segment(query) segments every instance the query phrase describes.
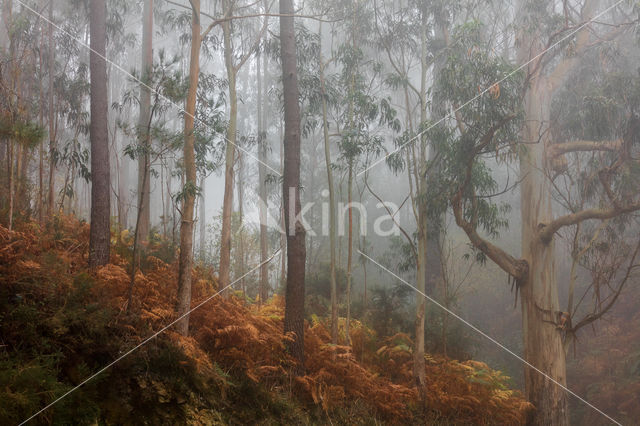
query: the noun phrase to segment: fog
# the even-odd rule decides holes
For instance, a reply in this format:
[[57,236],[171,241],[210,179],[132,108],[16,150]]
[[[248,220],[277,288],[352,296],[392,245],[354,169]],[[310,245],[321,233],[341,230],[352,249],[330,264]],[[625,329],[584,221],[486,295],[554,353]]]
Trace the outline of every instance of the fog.
[[[302,285],[305,321],[324,321],[333,344],[352,346],[348,327],[368,326],[380,345],[402,332],[411,338],[410,354],[415,382],[424,384],[424,364],[431,355],[461,361],[478,360],[510,377],[504,381],[539,409],[532,424],[630,424],[640,416],[639,276],[640,118],[639,5],[620,1],[334,1],[295,1],[295,73],[299,122],[287,123],[284,59],[280,20],[291,18],[270,1],[107,0],[106,5],[106,76],[111,238],[135,256],[159,256],[151,247],[160,241],[172,250],[165,262],[177,265],[188,248],[195,267],[211,269],[218,290],[229,286],[250,305],[264,302],[262,295],[291,304],[286,285]],[[15,212],[36,218],[52,214],[46,208],[92,221],[92,186],[99,171],[91,170],[92,136],[90,61],[94,56],[90,19],[100,1],[54,1],[2,0],[3,109],[42,126],[42,148],[12,148],[12,133],[2,133],[2,158],[11,170],[3,175],[2,211],[11,228]],[[287,247],[300,233],[305,227],[302,280],[288,279]],[[300,171],[299,187],[286,185],[292,167]],[[193,223],[192,241],[185,246],[184,223]],[[286,130],[289,125],[300,138],[299,153]],[[143,25],[145,7],[152,7],[151,28]],[[11,69],[19,55],[32,58]],[[193,67],[193,51],[199,56],[199,69]],[[202,37],[194,51],[194,30]],[[291,193],[291,211],[283,209]],[[284,230],[284,216],[293,224]]]

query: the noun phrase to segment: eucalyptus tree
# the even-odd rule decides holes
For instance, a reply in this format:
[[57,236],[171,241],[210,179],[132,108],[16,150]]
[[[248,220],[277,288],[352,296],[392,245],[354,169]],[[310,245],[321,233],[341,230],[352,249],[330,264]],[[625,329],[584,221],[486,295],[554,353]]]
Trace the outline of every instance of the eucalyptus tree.
[[[336,171],[345,173],[347,177],[347,206],[342,212],[342,224],[345,211],[350,217],[348,231],[350,242],[347,247],[347,319],[350,319],[350,298],[352,262],[353,234],[352,190],[356,169],[363,165],[367,156],[382,149],[382,133],[388,128],[397,130],[399,126],[388,99],[384,97],[381,85],[381,68],[379,62],[366,60],[366,55],[372,53],[370,44],[361,31],[370,25],[373,15],[372,9],[357,2],[346,2],[326,10],[326,5],[316,5],[317,14],[325,16],[330,20],[328,37],[324,35],[325,24],[321,21],[316,34],[300,24],[296,36],[303,122],[303,137],[313,137],[319,128],[323,142],[329,201],[328,212],[329,223],[326,230],[329,234],[331,319],[330,323],[332,343],[338,344],[338,295],[336,271],[339,261],[336,251],[338,233],[336,191],[339,187],[333,178]],[[338,148],[338,155],[334,159],[331,153],[332,143]],[[346,336],[349,342],[349,321],[347,321]],[[342,35],[348,36],[342,41]]]
[[[253,54],[260,43],[268,24],[267,15],[263,19],[263,24],[256,34],[246,40],[244,36],[238,38],[238,27],[245,21],[233,15],[240,10],[245,10],[253,4],[241,6],[234,0],[222,0],[223,14],[219,21],[222,27],[223,37],[223,52],[228,84],[229,117],[226,137],[227,141],[225,156],[225,182],[223,202],[221,240],[221,247],[219,271],[219,279],[222,289],[229,284],[230,276],[231,232],[231,214],[233,206],[234,174],[234,164],[236,160],[236,145],[238,98],[236,84],[237,75],[239,71]],[[268,3],[263,3],[264,13],[268,13]],[[244,31],[252,31],[245,23]]]
[[30,53],[35,51],[38,42],[36,21],[30,18],[24,10],[14,14],[11,1],[3,7],[3,14],[7,35],[1,56],[4,64],[0,76],[0,91],[2,98],[0,105],[0,139],[5,146],[3,152],[7,173],[7,188],[3,202],[7,215],[7,228],[12,229],[15,212],[24,211],[28,205],[28,191],[26,191],[28,177],[27,170],[30,154],[42,137],[42,129],[37,123],[36,104],[31,99],[37,88],[36,81],[29,76],[35,76],[36,56]]
[[323,57],[322,46],[322,23],[320,23],[319,28],[318,66],[322,111],[322,126],[324,146],[325,164],[327,175],[327,181],[329,196],[329,221],[330,265],[330,275],[331,319],[331,335],[333,344],[337,344],[338,332],[337,287],[336,274],[336,211],[335,192],[333,172],[333,167],[331,159],[331,149],[329,133],[328,112],[328,93],[325,75],[325,68],[334,60],[333,57],[326,62]]
[[[377,61],[366,60],[367,46],[364,29],[371,26],[374,15],[373,10],[355,1],[343,5],[345,20],[345,34],[349,37],[337,49],[334,55],[336,64],[339,68],[337,79],[338,92],[344,94],[343,98],[335,104],[335,125],[339,139],[338,146],[340,159],[347,175],[347,198],[348,224],[347,250],[346,317],[345,336],[348,345],[350,341],[351,293],[353,258],[353,192],[354,170],[367,167],[367,161],[362,161],[372,156],[377,157],[382,150],[383,136],[380,126],[388,127],[395,132],[400,131],[400,123],[396,116],[396,111],[390,106],[390,99],[382,95],[382,65]],[[362,216],[359,223],[364,224]]]
[[[546,47],[573,25],[593,19],[598,10],[598,2],[585,0],[578,12],[566,7],[561,14],[556,13],[552,5],[522,1],[519,6],[518,62],[533,61],[527,68],[527,86],[524,96],[525,122],[520,138],[527,148],[520,153],[522,232],[522,258],[527,262],[528,270],[517,277],[522,283],[522,303],[525,356],[527,360],[562,384],[566,383],[566,365],[562,334],[558,329],[560,307],[555,262],[555,234],[564,227],[575,226],[591,219],[603,220],[622,216],[640,208],[637,198],[637,165],[628,153],[637,140],[638,129],[633,103],[626,104],[629,95],[609,100],[626,113],[617,116],[615,121],[604,124],[607,131],[602,134],[586,131],[581,135],[569,134],[567,139],[554,137],[551,116],[551,102],[584,62],[584,55],[594,48],[603,53],[616,46],[615,36],[621,33],[619,29],[613,30],[598,28],[603,35],[594,34],[586,29],[577,33],[559,49],[545,52]],[[599,187],[585,208],[566,211],[557,216],[553,214],[553,168],[564,153],[612,152],[607,158],[597,154],[590,171],[600,176]],[[537,408],[536,424],[569,424],[569,418],[566,392],[531,369],[525,369],[526,395]],[[618,25],[628,20],[616,10],[606,16]],[[595,137],[595,144],[584,144],[577,137]],[[544,33],[535,21],[546,22],[550,30]],[[624,68],[618,63],[607,71],[623,72]],[[586,110],[593,107],[586,99],[580,106]],[[602,137],[613,137],[613,141],[607,141]],[[549,323],[549,311],[554,315]]]
[[268,208],[267,176],[266,163],[268,160],[268,149],[267,130],[264,96],[264,91],[267,85],[267,70],[268,66],[267,62],[268,56],[264,54],[257,53],[256,58],[257,98],[257,125],[258,139],[257,144],[259,164],[258,165],[258,193],[260,200],[259,206],[260,238],[260,271],[258,295],[260,304],[267,302],[269,290],[267,257],[268,259],[268,239],[267,230]]
[[[386,80],[391,88],[400,90],[400,101],[404,107],[405,133],[394,142],[399,146],[408,145],[402,152],[404,156],[391,156],[387,164],[397,173],[406,171],[409,184],[409,195],[416,224],[415,240],[405,232],[415,260],[416,282],[417,287],[414,356],[414,376],[418,385],[421,389],[425,383],[425,364],[424,357],[426,300],[421,294],[427,293],[426,282],[427,276],[432,274],[427,268],[428,258],[427,254],[430,218],[439,207],[427,194],[430,187],[429,178],[433,173],[433,167],[429,167],[429,160],[433,158],[424,129],[428,126],[430,93],[428,75],[434,64],[434,52],[430,51],[430,45],[434,45],[437,50],[443,49],[433,41],[432,23],[433,8],[438,10],[439,26],[443,26],[442,17],[444,8],[439,3],[429,4],[423,2],[411,1],[406,4],[400,5],[375,2],[375,26],[377,34],[377,43],[386,56],[387,63],[391,70]],[[411,69],[418,67],[418,82],[414,79]],[[441,264],[437,261],[431,264]]]
[[76,177],[80,175],[87,183],[90,179],[90,172],[88,167],[89,153],[84,143],[85,139],[89,132],[90,115],[86,110],[86,100],[90,92],[90,86],[87,80],[88,68],[85,63],[81,63],[73,73],[67,73],[56,78],[56,87],[58,94],[61,98],[58,103],[59,113],[59,119],[64,121],[66,129],[59,132],[57,145],[61,147],[54,150],[54,158],[56,167],[60,169],[66,166],[64,183],[59,191],[59,211],[63,211],[66,199],[68,199],[67,213],[71,211],[71,202],[79,200],[76,191]]
[[54,16],[53,2],[50,2],[48,9],[48,97],[48,127],[49,149],[49,176],[48,191],[47,216],[50,218],[54,210],[54,198],[55,184],[54,180],[55,172],[55,163],[54,159],[56,127],[55,126],[54,95],[53,86],[55,66],[55,54],[53,34]]
[[[149,109],[145,113],[147,120],[142,128],[139,120],[136,126],[131,126],[126,122],[120,121],[118,125],[125,135],[130,137],[134,142],[124,147],[124,153],[133,160],[144,160],[140,163],[143,168],[141,175],[142,179],[138,188],[150,188],[147,179],[158,172],[153,168],[168,155],[178,150],[183,136],[171,131],[165,118],[165,114],[176,103],[184,101],[183,93],[187,90],[186,83],[177,69],[180,57],[167,58],[164,49],[158,53],[158,60],[147,72],[143,79],[147,90],[141,91],[139,87],[123,92],[122,102],[113,104],[114,109],[122,116],[125,110],[146,103],[146,92],[154,97],[149,97]],[[140,262],[140,243],[144,241],[143,233],[145,229],[143,225],[145,213],[143,205],[148,199],[144,194],[139,194],[137,207],[135,224],[133,230],[133,242],[127,310],[131,308],[133,286],[135,281],[135,275]],[[137,82],[140,78],[134,75],[132,82]],[[157,141],[152,144],[152,140]]]
[[147,149],[138,157],[138,207],[140,211],[138,215],[136,230],[142,243],[146,242],[150,228],[150,192],[151,171],[149,154],[151,142],[149,129],[151,120],[151,102],[150,79],[153,67],[153,0],[143,0],[142,27],[141,69],[140,73],[141,81],[140,87],[139,118],[139,132],[141,140]]
[[180,249],[177,306],[178,316],[184,316],[177,324],[177,331],[184,336],[188,334],[189,319],[188,314],[191,302],[191,280],[193,257],[193,227],[195,196],[197,195],[197,177],[195,139],[195,125],[197,93],[200,71],[200,54],[202,42],[214,27],[216,22],[211,23],[201,34],[201,21],[200,0],[191,0],[192,13],[191,22],[191,44],[187,94],[184,111],[184,133],[183,158],[185,174],[185,181],[179,197],[182,202],[180,234]]
[[[190,5],[191,11],[190,27],[191,33],[189,63],[189,73],[187,79],[187,91],[184,110],[183,154],[182,158],[184,167],[184,185],[176,197],[182,203],[180,227],[180,255],[178,271],[178,288],[177,307],[178,315],[182,317],[175,327],[181,335],[189,334],[189,318],[188,313],[191,306],[191,276],[193,261],[193,225],[195,205],[195,198],[198,193],[197,180],[198,168],[202,165],[209,167],[206,158],[206,149],[202,148],[206,146],[198,135],[195,124],[197,119],[198,123],[204,123],[207,129],[218,129],[215,125],[210,125],[211,117],[207,114],[216,111],[214,118],[218,122],[221,98],[214,99],[204,96],[198,96],[198,89],[200,81],[200,51],[207,49],[211,39],[211,31],[221,22],[206,15],[211,21],[203,32],[201,20],[204,15],[200,10],[200,0],[192,0]],[[202,80],[208,88],[211,82],[219,84],[214,76],[203,76]],[[200,109],[196,110],[198,98],[202,100]],[[183,15],[179,15],[174,22],[178,22],[184,19]]]
[[[437,86],[451,109],[473,99],[466,107],[457,110],[455,128],[440,129],[434,140],[447,141],[440,144],[443,154],[443,192],[447,194],[457,225],[463,229],[481,260],[489,258],[508,274],[516,291],[520,292],[522,306],[526,396],[537,408],[529,422],[533,424],[569,424],[566,384],[566,342],[579,328],[600,318],[615,302],[639,253],[630,243],[627,259],[614,262],[616,273],[608,276],[612,291],[604,303],[596,296],[593,311],[577,322],[573,317],[576,313],[570,285],[568,311],[559,307],[559,285],[556,273],[555,236],[569,228],[588,228],[593,232],[588,239],[600,240],[592,220],[616,221],[619,235],[629,235],[624,230],[630,214],[640,209],[637,193],[640,175],[637,162],[632,153],[637,143],[638,123],[635,113],[637,84],[627,71],[639,63],[626,63],[615,55],[602,63],[602,54],[620,48],[612,34],[623,35],[628,25],[620,25],[620,16],[613,14],[615,31],[598,37],[585,30],[566,37],[559,50],[546,52],[548,47],[575,22],[587,21],[596,14],[594,6],[586,3],[579,15],[571,10],[559,17],[549,4],[521,4],[518,38],[519,62],[527,65],[522,73],[503,61],[490,45],[480,43],[487,38],[478,23],[471,23],[458,28],[454,36],[458,46],[452,50]],[[487,156],[500,163],[519,162],[522,226],[520,257],[513,256],[489,240],[505,223],[501,213],[506,209],[491,200],[497,188],[486,160]],[[569,73],[579,71],[579,64],[590,65],[579,84],[572,84]],[[596,274],[587,291],[599,292],[603,276]],[[637,58],[637,48],[627,42],[625,57]],[[549,41],[542,36],[541,21],[546,22],[552,35]],[[611,239],[612,228],[601,234]],[[563,58],[557,53],[569,50]]]

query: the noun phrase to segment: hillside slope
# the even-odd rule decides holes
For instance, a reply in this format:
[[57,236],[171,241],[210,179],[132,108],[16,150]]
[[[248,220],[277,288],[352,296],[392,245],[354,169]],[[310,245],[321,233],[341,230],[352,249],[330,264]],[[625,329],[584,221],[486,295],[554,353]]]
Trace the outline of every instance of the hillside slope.
[[[446,424],[521,424],[530,405],[505,385],[507,378],[478,361],[462,362],[427,356],[427,386],[423,405],[411,380],[411,338],[402,334],[381,339],[356,320],[352,323],[354,348],[331,345],[324,321],[315,317],[308,319],[305,338],[307,376],[296,378],[289,374],[291,363],[284,346],[282,334],[283,305],[278,295],[261,307],[233,295],[214,298],[191,315],[191,337],[185,339],[168,329],[35,418],[33,424],[231,424],[364,424],[412,422]],[[13,233],[0,226],[0,424],[13,424],[24,420],[174,320],[177,265],[162,260],[162,241],[148,248],[142,271],[136,277],[130,313],[125,312],[129,281],[126,243],[115,241],[112,263],[95,271],[87,270],[88,225],[69,217],[58,218],[41,230],[37,223],[23,223]],[[213,272],[198,266],[194,271],[193,307],[217,291]]]

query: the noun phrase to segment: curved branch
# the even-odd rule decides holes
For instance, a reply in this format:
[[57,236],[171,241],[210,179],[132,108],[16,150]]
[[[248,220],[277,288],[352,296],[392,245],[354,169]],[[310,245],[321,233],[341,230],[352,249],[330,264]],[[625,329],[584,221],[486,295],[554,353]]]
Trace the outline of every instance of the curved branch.
[[486,255],[503,270],[513,277],[518,281],[522,282],[526,281],[528,274],[528,264],[526,260],[522,259],[517,259],[512,256],[499,247],[484,239],[480,236],[474,226],[463,218],[461,197],[459,192],[452,201],[452,205],[456,224],[463,229],[473,246],[480,250]]
[[593,219],[597,219],[601,220],[610,219],[627,213],[631,213],[640,210],[640,201],[622,206],[605,209],[592,208],[569,214],[560,217],[547,224],[539,224],[538,237],[546,244],[550,242],[556,232],[563,227],[574,225],[583,221]]
[[[403,234],[407,240],[411,248],[415,258],[419,257],[418,256],[417,251],[415,245],[412,240],[408,234],[400,225],[395,218],[395,214],[393,214],[383,201],[371,188],[368,183],[368,179],[365,173],[365,177],[364,181],[365,185],[369,191],[383,206],[388,213],[391,218],[398,228]],[[402,204],[404,205],[406,199]]]
[[549,145],[547,151],[547,158],[552,159],[564,154],[572,152],[595,151],[615,152],[621,149],[623,145],[622,139],[616,139],[618,140],[600,141],[595,141],[579,140],[568,142]]

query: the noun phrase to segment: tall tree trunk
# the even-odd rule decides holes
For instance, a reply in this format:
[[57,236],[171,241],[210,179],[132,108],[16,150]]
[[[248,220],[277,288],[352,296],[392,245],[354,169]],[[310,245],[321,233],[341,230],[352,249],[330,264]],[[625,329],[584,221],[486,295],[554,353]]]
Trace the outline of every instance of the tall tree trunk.
[[[44,143],[40,140],[38,147],[38,157],[39,161],[38,168],[38,199],[36,204],[38,212],[38,220],[41,226],[44,222],[44,202],[43,198],[44,194]],[[44,97],[43,80],[44,76],[43,67],[44,33],[42,30],[41,35],[39,54],[39,101],[40,99],[39,108],[39,125],[44,129]]]
[[[300,108],[298,102],[299,97],[297,73],[297,57],[295,39],[294,16],[280,16],[280,35],[285,129],[284,146],[285,157],[284,162],[283,190],[285,221],[285,230],[287,234],[287,274],[285,304],[284,333],[293,333],[293,340],[287,343],[288,350],[297,361],[295,374],[304,374],[304,327],[305,263],[306,256],[305,237],[306,230],[298,218],[301,209],[300,194]],[[280,15],[293,15],[294,11],[292,0],[280,0]]]
[[414,376],[417,386],[421,392],[426,382],[425,360],[424,356],[425,350],[425,324],[426,298],[421,294],[425,294],[426,260],[426,222],[427,220],[426,207],[423,202],[419,206],[417,238],[418,242],[418,249],[416,267],[416,287],[418,291],[416,302],[415,335],[414,352]]
[[90,105],[91,113],[90,131],[91,147],[91,174],[92,178],[91,197],[91,220],[89,254],[89,264],[91,268],[109,263],[110,245],[110,178],[107,118],[108,106],[105,52],[106,36],[106,5],[105,0],[91,0],[90,17],[90,28],[91,36],[90,41],[91,51],[90,55],[91,97]]
[[[423,295],[426,290],[426,280],[428,272],[427,246],[428,232],[428,213],[426,192],[427,188],[427,180],[423,169],[426,167],[426,158],[427,142],[424,133],[420,138],[417,159],[414,153],[414,168],[417,197],[417,234],[418,252],[416,262],[417,287],[416,304],[414,359],[414,378],[421,394],[426,383],[425,361],[424,357],[425,349],[425,331],[426,299]],[[422,13],[421,36],[421,72],[420,103],[420,117],[421,125],[427,121],[427,72],[428,68],[427,57],[427,14],[423,9]]]
[[[206,239],[206,207],[205,188],[206,180],[204,176],[200,179],[200,211],[199,224],[200,228],[199,233],[199,242],[198,246],[199,250],[199,254],[201,261],[205,261],[206,247],[205,249]],[[164,206],[164,200],[163,203]]]
[[[12,30],[12,3],[10,0],[5,10],[8,12],[5,19],[8,32],[10,66],[8,71],[12,95],[9,96],[9,111],[17,107],[13,104],[16,91],[17,71],[16,64],[14,36]],[[9,197],[8,220],[8,228],[10,232],[13,227],[13,219],[15,204],[14,189],[15,185],[14,168],[14,161],[15,141],[10,136],[7,140],[8,179],[8,193]]]
[[[195,146],[194,123],[197,90],[199,75],[199,61],[201,41],[200,28],[200,0],[191,0],[192,10],[192,33],[189,74],[189,88],[185,107],[184,142],[184,148],[183,152],[185,172],[185,181],[183,186],[182,211],[180,230],[180,248],[177,308],[179,317],[185,314],[190,310],[191,300],[192,248],[193,244],[193,223],[196,183]],[[183,336],[188,335],[189,321],[189,316],[187,315],[177,323],[176,330]]]
[[125,203],[124,201],[122,171],[120,156],[118,154],[120,151],[119,143],[117,137],[118,134],[117,123],[114,119],[113,128],[113,145],[115,153],[114,157],[115,161],[116,188],[117,198],[116,212],[118,219],[118,238],[123,230],[126,229],[125,212]]
[[2,3],[1,13],[2,11],[2,21],[3,25],[0,28],[0,48],[2,53],[7,53],[10,41],[10,27],[11,19],[13,4],[13,0],[7,0]]
[[14,196],[14,141],[9,138],[7,141],[7,149],[8,171],[8,192],[9,196],[8,221],[7,219],[8,226],[8,230],[11,231],[13,227],[14,201],[15,203]]
[[[442,284],[444,276],[441,248],[442,238],[442,231],[445,222],[444,213],[436,217],[429,219],[428,224],[426,255],[426,269],[427,275],[425,279],[426,294],[431,295],[435,294],[435,289]],[[435,53],[435,57],[433,67],[433,79],[435,80],[439,78],[447,58],[445,49],[448,44],[448,19],[443,10],[440,10],[434,14],[435,28],[435,39],[434,43]],[[438,96],[435,90],[432,99],[430,112],[432,122],[436,122],[444,117],[445,113],[445,103]],[[441,170],[437,164],[430,169],[427,177],[428,181],[436,179]],[[433,145],[429,152],[429,158],[433,159],[438,157],[438,153]],[[425,110],[427,106],[425,103]]]
[[[560,312],[558,294],[553,239],[548,243],[542,242],[537,233],[539,224],[552,221],[552,203],[550,183],[544,174],[544,151],[549,141],[544,132],[540,143],[527,145],[527,150],[520,155],[522,235],[522,257],[529,263],[529,277],[521,292],[524,350],[526,360],[562,384],[566,385],[566,360],[561,334],[556,328],[547,312]],[[536,406],[536,414],[530,423],[538,425],[569,425],[567,396],[564,390],[544,377],[538,372],[525,366],[525,385],[527,399]],[[522,135],[524,141],[538,140],[542,126],[549,121],[550,98],[545,79],[540,78],[533,81],[525,97],[525,108],[526,120]]]
[[263,102],[263,91],[266,86],[266,80],[267,54],[263,55],[264,67],[261,68],[261,56],[257,55],[257,63],[258,97],[257,101],[258,129],[258,140],[259,166],[258,164],[259,181],[258,185],[260,201],[259,206],[260,228],[260,252],[261,262],[259,284],[259,303],[263,303],[267,301],[269,288],[268,279],[268,266],[266,262],[268,255],[267,225],[268,199],[266,183],[266,169],[265,164],[267,160],[267,141],[265,127],[265,120]]
[[243,294],[246,295],[245,282],[244,278],[242,278],[244,274],[245,264],[244,229],[243,231],[244,223],[244,212],[243,208],[244,202],[244,190],[242,182],[244,179],[244,159],[240,152],[238,153],[237,160],[238,168],[237,172],[238,178],[236,181],[237,188],[238,208],[238,231],[237,229],[238,245],[237,266],[237,271],[236,276],[240,277],[239,286]]
[[49,61],[48,90],[48,96],[49,152],[49,171],[48,194],[47,217],[50,219],[54,212],[55,174],[56,163],[55,159],[56,143],[55,120],[54,97],[54,87],[53,80],[55,69],[55,51],[53,37],[53,0],[49,2],[48,18],[49,22],[48,29]]
[[338,344],[338,317],[337,294],[336,267],[336,221],[335,192],[331,159],[329,131],[329,127],[327,115],[326,88],[324,73],[325,64],[322,55],[322,22],[319,25],[319,37],[320,43],[319,52],[320,72],[319,76],[320,82],[322,109],[322,119],[324,146],[325,162],[327,173],[327,181],[329,196],[329,231],[330,253],[330,287],[331,309],[331,340],[333,344]]
[[[362,263],[363,267],[363,318],[366,318],[368,306],[368,296],[367,291],[368,293],[367,270],[367,266],[366,268],[367,262],[365,261]],[[362,245],[361,251],[366,253],[367,249],[366,235],[362,235]]]
[[153,52],[153,0],[144,0],[142,23],[142,37],[141,78],[144,84],[140,84],[140,107],[138,127],[139,137],[139,143],[142,149],[138,159],[138,203],[140,211],[139,227],[137,231],[139,235],[139,241],[144,244],[147,240],[150,228],[150,159],[151,137],[150,133],[151,109],[151,92],[148,87],[152,84]]
[[351,345],[350,334],[351,304],[352,265],[353,239],[353,216],[351,204],[352,202],[353,168],[352,162],[350,161],[348,173],[348,185],[347,192],[348,196],[347,205],[349,206],[348,211],[348,244],[347,267],[346,307],[346,314],[345,335],[346,345]]
[[[286,237],[287,233],[286,229],[285,220],[284,200],[285,196],[282,194],[280,210],[280,224],[282,231],[280,238],[280,246],[282,247],[280,263],[280,286],[284,289],[286,282],[286,255],[287,249],[286,244],[287,240]],[[280,120],[279,131],[280,164],[280,170],[283,175],[284,173],[284,132],[282,119]]]
[[[228,79],[229,101],[230,114],[226,137],[227,138],[225,152],[225,177],[223,203],[220,252],[219,278],[221,288],[228,286],[230,282],[231,231],[232,210],[233,206],[234,176],[235,149],[237,120],[237,105],[236,72],[233,62],[233,54],[231,40],[231,21],[225,21],[222,25],[223,30],[224,56]],[[232,6],[228,0],[224,0],[225,13],[230,15]]]
[[[525,115],[521,138],[526,148],[520,152],[522,257],[529,263],[529,275],[527,281],[522,285],[521,292],[524,356],[526,360],[561,384],[566,385],[566,359],[561,334],[546,312],[559,312],[559,305],[553,239],[547,243],[540,239],[537,232],[541,224],[549,223],[553,219],[552,212],[551,182],[545,175],[545,151],[550,143],[549,130],[551,98],[550,82],[536,70],[530,77],[530,82],[524,97],[524,109]],[[569,425],[568,402],[566,392],[536,371],[525,366],[525,396],[537,409],[527,423],[535,425]],[[518,63],[524,63],[541,52],[545,45],[539,33],[520,31],[519,39]],[[525,13],[529,5],[527,0],[523,0],[521,7]],[[536,61],[530,67],[536,66]]]

